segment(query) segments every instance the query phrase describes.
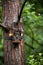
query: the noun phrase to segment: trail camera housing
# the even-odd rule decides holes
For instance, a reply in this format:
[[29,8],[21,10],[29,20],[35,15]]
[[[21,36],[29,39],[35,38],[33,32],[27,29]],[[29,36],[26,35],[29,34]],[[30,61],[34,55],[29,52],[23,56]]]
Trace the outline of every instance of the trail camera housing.
[[21,30],[22,26],[14,24],[14,26],[13,31],[12,29],[9,33],[9,37],[13,38],[12,39],[12,41],[15,45],[15,43],[20,43],[23,38],[23,32],[22,28]]
[[15,21],[13,25],[12,23],[13,26],[9,27],[4,25],[0,25],[4,31],[8,31],[5,33],[9,33],[7,34],[9,35],[5,36],[5,40],[13,40],[11,41],[15,44],[16,43],[20,43],[23,38],[23,32],[22,23],[19,22],[19,24],[16,24]]

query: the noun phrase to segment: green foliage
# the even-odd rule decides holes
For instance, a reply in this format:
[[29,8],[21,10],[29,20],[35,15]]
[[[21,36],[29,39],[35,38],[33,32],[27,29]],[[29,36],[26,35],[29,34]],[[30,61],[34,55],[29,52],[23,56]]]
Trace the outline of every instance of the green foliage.
[[43,53],[39,53],[34,55],[29,55],[26,60],[26,65],[43,65]]
[[[43,42],[42,44],[43,40],[43,16],[42,15],[38,15],[38,17],[35,13],[37,12],[33,11],[32,12],[30,11],[33,5],[34,4],[29,4],[29,2],[27,3],[26,4],[23,11],[23,16],[22,14],[23,18],[24,23],[23,21],[24,25],[24,31],[25,35],[24,39],[25,37],[25,41],[26,43],[30,43],[30,45],[32,45],[36,48],[38,52],[40,52],[40,48],[41,50],[43,46]],[[42,47],[40,47],[41,45]],[[26,42],[26,40],[27,40],[27,41]],[[38,51],[38,50],[39,50],[39,51]]]
[[[43,65],[43,57],[41,55],[43,55],[43,15],[37,12],[37,14],[36,14],[36,11],[33,10],[31,10],[33,6],[34,6],[35,4],[32,3],[31,5],[28,1],[25,5],[22,16],[23,16],[23,23],[24,23],[24,32],[25,34],[24,34],[24,39],[26,44],[27,43],[28,45],[27,46],[25,46],[25,50],[26,50],[26,65]],[[31,45],[30,47],[29,45]],[[35,56],[36,58],[34,58]],[[29,47],[27,48],[27,47]],[[34,48],[34,50],[33,49]],[[31,47],[32,46],[32,47]],[[33,47],[33,48],[32,48]]]

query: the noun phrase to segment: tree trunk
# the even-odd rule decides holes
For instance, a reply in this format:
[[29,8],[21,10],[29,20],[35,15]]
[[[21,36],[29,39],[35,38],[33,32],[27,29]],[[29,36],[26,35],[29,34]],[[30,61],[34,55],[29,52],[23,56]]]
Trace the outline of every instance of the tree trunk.
[[[9,32],[4,31],[4,64],[7,65],[24,65],[24,43],[23,38],[20,40],[15,39],[17,40],[14,39],[12,42],[11,38],[9,41],[8,37],[9,39],[9,34],[11,27],[13,30],[11,31],[15,31],[14,28],[16,29],[20,28],[21,30],[21,27],[23,31],[22,18],[21,18],[19,23],[17,24],[19,25],[14,24],[17,22],[19,13],[20,13],[21,5],[21,1],[19,0],[3,0],[2,3],[3,12],[2,16],[3,20],[3,23],[2,23],[5,28],[6,26],[8,30],[9,28]],[[14,36],[14,35],[13,34],[13,36]],[[18,37],[19,37],[19,36],[18,35]],[[13,41],[14,41],[14,42],[13,43]],[[19,41],[21,42],[18,42]]]

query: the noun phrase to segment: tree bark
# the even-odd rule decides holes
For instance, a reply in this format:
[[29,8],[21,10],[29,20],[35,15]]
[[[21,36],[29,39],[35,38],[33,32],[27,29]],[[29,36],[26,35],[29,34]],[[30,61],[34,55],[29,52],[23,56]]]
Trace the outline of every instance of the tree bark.
[[[9,34],[9,32],[4,31],[4,64],[7,65],[24,65],[24,41],[25,40],[21,39],[19,44],[18,42],[13,44],[12,41],[13,40],[8,40]],[[15,28],[13,27],[22,28],[23,30],[22,19],[21,17],[20,22],[18,25],[13,24],[17,22],[19,13],[20,13],[21,8],[21,4],[22,5],[20,0],[3,0],[2,3],[3,12],[2,16],[3,20],[3,24],[2,22],[3,26],[4,26],[8,28],[10,30],[9,28]],[[15,40],[14,39],[14,41],[15,41]]]

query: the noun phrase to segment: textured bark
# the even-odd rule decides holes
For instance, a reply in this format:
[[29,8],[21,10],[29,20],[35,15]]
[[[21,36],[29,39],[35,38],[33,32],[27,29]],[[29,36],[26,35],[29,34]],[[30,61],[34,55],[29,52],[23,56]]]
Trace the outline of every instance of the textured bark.
[[[24,42],[22,38],[19,44],[17,43],[13,44],[12,41],[13,40],[8,40],[7,37],[9,36],[9,32],[5,32],[4,30],[4,64],[7,65],[24,65]],[[14,28],[14,22],[17,22],[19,13],[20,13],[21,5],[21,1],[19,0],[3,0],[2,3],[3,9],[3,13],[2,17],[3,19],[3,23],[2,23],[5,27],[10,28]],[[22,19],[21,17],[19,25],[16,26],[23,29],[22,20]]]

